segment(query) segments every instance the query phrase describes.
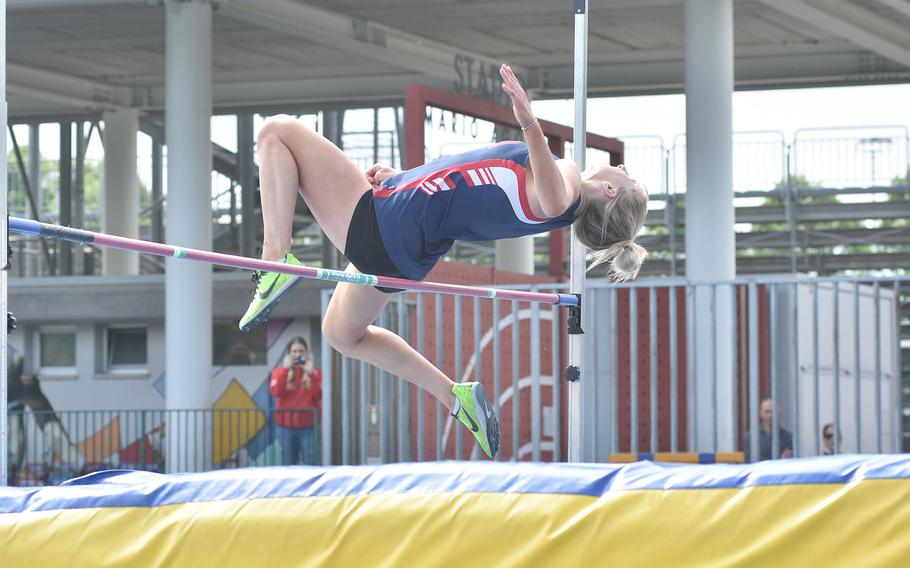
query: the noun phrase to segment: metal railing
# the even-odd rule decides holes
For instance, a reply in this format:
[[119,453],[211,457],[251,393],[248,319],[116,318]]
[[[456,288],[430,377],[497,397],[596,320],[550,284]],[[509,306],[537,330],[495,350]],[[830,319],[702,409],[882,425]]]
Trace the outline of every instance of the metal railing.
[[[767,457],[812,456],[825,453],[824,425],[839,433],[830,442],[832,452],[887,453],[910,449],[908,416],[910,385],[910,277],[858,278],[762,277],[690,284],[682,280],[643,281],[616,286],[590,279],[583,300],[585,359],[582,369],[583,460],[606,462],[613,453],[745,451],[753,461]],[[508,300],[453,297],[411,292],[397,295],[377,321],[400,335],[453,379],[483,381],[501,420],[502,445],[498,460],[566,460],[565,313],[550,306]],[[279,431],[272,409],[49,411],[13,410],[10,415],[11,480],[19,484],[53,483],[96,469],[126,468],[156,471],[190,471],[283,463]],[[314,416],[316,439],[306,463],[359,463],[481,458],[473,440],[436,400],[414,386],[372,366],[338,355],[323,341],[324,396],[329,402],[322,416]],[[764,428],[759,413],[765,398],[772,399]],[[549,285],[513,287],[546,292],[564,287]],[[321,292],[324,310],[332,291]]]
[[[910,386],[910,277],[852,278],[764,277],[691,285],[682,280],[644,281],[616,286],[590,279],[583,303],[586,354],[583,371],[584,461],[605,461],[616,452],[709,452],[746,451],[753,461],[768,455],[810,456],[825,453],[822,427],[831,422],[840,434],[832,443],[831,452],[897,452],[910,447],[902,417],[910,403],[900,392]],[[501,419],[502,446],[498,460],[558,460],[566,458],[566,413],[563,374],[565,363],[565,316],[560,311],[513,301],[444,298],[431,294],[399,294],[377,322],[397,333],[456,381],[483,380]],[[326,413],[323,460],[330,463],[480,458],[476,445],[436,400],[414,386],[360,362],[338,355],[324,342],[322,358],[328,392],[337,416]],[[761,425],[759,410],[765,398],[772,399],[771,421],[786,431]],[[332,293],[323,291],[324,308]]]
[[[740,221],[788,223],[790,237],[780,255],[790,255],[789,271],[805,270],[798,257],[831,254],[831,247],[876,244],[886,238],[893,254],[896,249],[892,238],[860,224],[864,218],[878,219],[876,212],[891,211],[910,202],[910,136],[905,126],[871,126],[799,129],[790,140],[780,131],[740,132],[734,134],[734,174],[733,187],[738,205],[770,204],[769,198],[779,200],[782,210],[761,217],[767,221]],[[626,146],[625,161],[631,172],[649,187],[652,209],[665,209],[658,229],[648,222],[656,258],[664,258],[669,262],[649,264],[661,274],[677,275],[683,238],[678,228],[684,215],[675,205],[684,198],[686,183],[686,148],[684,135],[678,135],[667,143],[657,136],[630,136],[622,138]],[[365,168],[375,161],[397,164],[400,160],[398,131],[385,125],[374,131],[348,131],[343,134],[345,149],[360,166]],[[13,274],[18,275],[49,274],[44,251],[32,240],[24,243],[14,242]],[[213,206],[215,219],[236,234],[238,221],[239,186],[228,179],[228,190],[214,189]],[[838,204],[809,202],[822,196],[837,202],[866,202],[864,209],[853,212],[849,220],[857,228],[824,232],[815,225],[843,217],[830,217],[830,208]],[[28,217],[24,191],[17,165],[13,164],[9,173],[11,207]],[[54,190],[57,162],[49,162],[44,167],[45,191]],[[145,261],[141,271],[161,272],[161,265]],[[475,252],[469,247],[459,247],[456,251],[467,259]],[[97,212],[85,211],[87,229],[97,217]],[[899,205],[877,204],[883,194]],[[87,253],[77,253],[76,267],[83,265]],[[47,211],[42,221],[56,222],[55,214]],[[483,243],[476,243],[482,255],[490,253]],[[88,265],[93,272],[99,263],[90,258]],[[818,244],[819,240],[838,241],[835,245]],[[888,260],[892,266],[901,260],[893,255]],[[813,205],[828,209],[819,212],[811,211]],[[229,246],[231,238],[215,246]],[[225,181],[223,176],[214,175],[213,179]],[[822,271],[836,272],[836,267]],[[56,256],[53,247],[48,254]]]
[[[734,133],[733,149],[734,167],[733,189],[739,195],[746,196],[771,190],[783,190],[791,185],[804,189],[808,187],[847,189],[852,188],[884,188],[894,185],[894,179],[904,179],[895,187],[906,188],[908,183],[906,177],[910,168],[910,133],[905,126],[870,126],[856,127],[807,128],[796,130],[790,142],[781,131],[751,131]],[[648,185],[652,198],[665,199],[667,195],[686,193],[686,136],[679,133],[667,144],[658,136],[633,136],[621,137],[626,147],[625,161],[629,171]]]
[[[596,382],[591,409],[607,408],[592,426],[591,455],[597,460],[611,452],[702,451],[712,452],[742,450],[755,461],[758,457],[805,456],[824,454],[823,426],[831,422],[840,435],[832,441],[830,452],[897,452],[907,445],[903,437],[901,388],[909,376],[906,359],[909,278],[832,278],[764,277],[694,285],[679,281],[663,283],[643,282],[615,287],[593,282],[588,291],[587,314],[592,341],[601,341],[604,366],[594,363],[588,369],[588,387]],[[760,427],[760,406],[768,398],[768,422]]]
[[275,423],[275,413],[294,413],[313,424],[312,443],[301,452],[303,464],[320,464],[320,417],[315,409],[280,409],[98,410],[76,411],[35,411],[19,407],[9,412],[10,483],[16,485],[37,485],[54,484],[89,472],[110,469],[130,469],[164,472],[198,471],[253,466],[284,465],[287,461],[283,455],[282,428]]

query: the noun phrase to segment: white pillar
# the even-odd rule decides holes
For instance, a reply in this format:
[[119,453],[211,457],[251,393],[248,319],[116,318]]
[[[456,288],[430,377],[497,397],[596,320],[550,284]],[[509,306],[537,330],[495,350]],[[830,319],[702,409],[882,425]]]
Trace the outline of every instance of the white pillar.
[[495,269],[533,275],[535,271],[534,260],[534,241],[532,236],[511,239],[499,240],[495,242]]
[[[167,168],[167,243],[208,250],[212,244],[210,119],[211,115],[211,71],[212,11],[209,2],[195,0],[187,2],[167,1],[166,6],[166,122]],[[168,410],[209,408],[211,403],[212,335],[212,268],[209,264],[169,258],[166,265],[166,406]],[[212,419],[198,417],[168,430],[168,471],[190,471],[205,467],[211,461],[211,449],[204,443],[211,435],[200,429]]]
[[[138,111],[133,108],[104,112],[104,181],[102,189],[101,210],[101,232],[131,238],[139,238],[139,190],[137,168],[137,151]],[[102,252],[102,275],[134,275],[139,273],[139,256],[137,252],[105,248]]]
[[[688,0],[685,4],[685,71],[687,146],[686,242],[686,273],[688,281],[725,280],[735,278],[734,215],[732,181],[733,0]],[[689,451],[732,451],[737,444],[733,434],[732,365],[733,356],[731,294],[730,287],[717,288],[716,305],[711,287],[698,287],[695,297],[694,329],[690,329],[695,346],[694,400],[689,401],[690,410],[697,404],[697,412],[689,412],[691,426],[695,426],[695,447]]]

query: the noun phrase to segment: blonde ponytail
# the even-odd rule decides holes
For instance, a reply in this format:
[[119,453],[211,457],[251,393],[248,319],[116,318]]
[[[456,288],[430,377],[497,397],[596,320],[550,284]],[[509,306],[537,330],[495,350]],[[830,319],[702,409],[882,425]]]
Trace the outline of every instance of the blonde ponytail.
[[646,190],[638,182],[634,182],[619,189],[615,198],[605,202],[583,202],[576,217],[575,232],[578,239],[591,251],[592,261],[588,268],[590,270],[603,263],[609,263],[608,279],[613,282],[622,282],[636,277],[647,254],[646,250],[633,241],[643,226],[647,212],[648,199]]

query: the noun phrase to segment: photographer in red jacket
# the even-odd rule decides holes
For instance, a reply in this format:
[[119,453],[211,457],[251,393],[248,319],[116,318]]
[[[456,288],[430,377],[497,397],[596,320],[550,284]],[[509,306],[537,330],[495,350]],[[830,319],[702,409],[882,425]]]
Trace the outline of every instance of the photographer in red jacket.
[[271,374],[269,388],[271,395],[276,399],[275,422],[278,428],[282,448],[283,464],[288,465],[317,463],[317,430],[315,426],[320,413],[322,392],[321,388],[322,378],[320,369],[315,368],[312,354],[305,340],[301,337],[294,337],[287,344],[282,364],[274,368]]

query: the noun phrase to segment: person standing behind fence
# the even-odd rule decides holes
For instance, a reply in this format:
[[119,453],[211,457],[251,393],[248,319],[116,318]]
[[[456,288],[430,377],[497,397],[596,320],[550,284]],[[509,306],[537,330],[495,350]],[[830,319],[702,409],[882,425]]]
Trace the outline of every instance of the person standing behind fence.
[[[793,433],[786,428],[778,427],[778,447],[780,453],[776,456],[772,456],[773,436],[773,428],[776,424],[780,413],[778,408],[776,413],[774,401],[769,397],[765,397],[760,401],[759,420],[759,460],[782,459],[793,457]],[[751,431],[746,431],[743,441],[743,446],[745,454],[745,460],[748,464],[752,461],[751,450]]]
[[275,423],[278,429],[282,452],[282,460],[285,465],[312,464],[316,462],[317,430],[315,426],[321,410],[322,382],[321,370],[315,367],[313,357],[305,340],[301,337],[294,337],[287,344],[281,365],[272,370],[269,386],[270,393],[275,399]]
[[[825,424],[822,429],[822,436],[823,440],[822,455],[833,455],[838,452],[835,451],[834,432],[834,423],[830,422]],[[841,433],[838,430],[838,446],[840,446],[842,439]]]

